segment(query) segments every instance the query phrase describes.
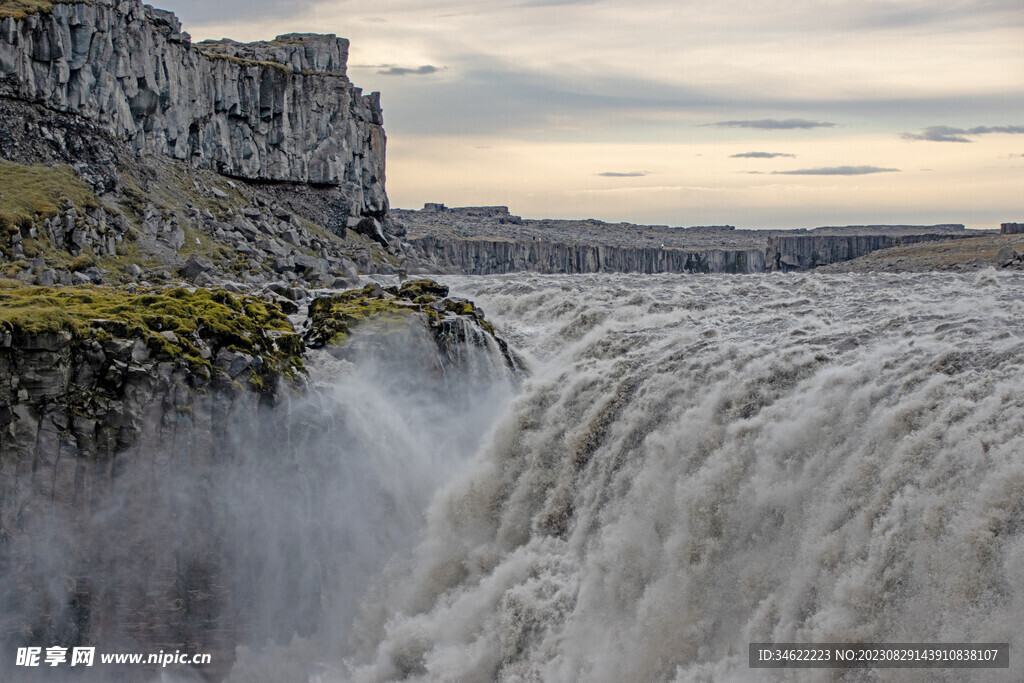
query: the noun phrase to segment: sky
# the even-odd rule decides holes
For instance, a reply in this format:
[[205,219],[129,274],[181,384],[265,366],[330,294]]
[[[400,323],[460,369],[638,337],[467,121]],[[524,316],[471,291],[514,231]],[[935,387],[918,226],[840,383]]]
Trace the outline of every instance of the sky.
[[1024,4],[1019,0],[789,0],[780,4],[751,0],[519,0],[508,2],[461,0],[316,0],[283,3],[275,0],[167,0],[156,5],[175,12],[194,39],[266,40],[288,32],[332,33],[350,39],[349,78],[366,92],[380,91],[387,137],[387,191],[393,208],[419,208],[427,201],[453,206],[504,205],[525,218],[584,218],[676,226],[731,224],[741,228],[785,228],[829,225],[963,223],[972,228],[997,228],[1000,222],[1024,222]]

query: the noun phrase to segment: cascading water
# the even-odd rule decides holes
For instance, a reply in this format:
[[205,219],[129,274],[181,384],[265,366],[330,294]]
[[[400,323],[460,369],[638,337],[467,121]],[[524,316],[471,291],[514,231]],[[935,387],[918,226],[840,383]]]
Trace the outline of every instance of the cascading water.
[[[452,285],[485,308],[503,335],[529,359],[533,373],[476,459],[432,500],[425,536],[402,571],[395,571],[363,605],[348,670],[325,675],[322,680],[522,681],[1017,680],[1024,678],[1024,662],[1012,649],[1024,621],[1024,278],[986,271],[970,275],[563,276],[526,275],[452,281]],[[748,668],[747,645],[756,642],[1011,642],[1011,671],[893,669],[768,671]]]

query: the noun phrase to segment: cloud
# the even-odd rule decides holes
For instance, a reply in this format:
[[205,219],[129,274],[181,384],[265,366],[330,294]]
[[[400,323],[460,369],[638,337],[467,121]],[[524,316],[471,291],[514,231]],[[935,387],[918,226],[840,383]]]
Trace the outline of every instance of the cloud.
[[994,133],[1015,134],[1024,134],[1024,126],[979,126],[966,129],[942,125],[926,127],[921,133],[903,133],[902,138],[909,140],[916,140],[940,142],[959,142],[964,143],[973,142],[966,136],[976,136]]
[[520,4],[520,6],[527,8],[554,6],[574,5],[579,4],[595,4],[599,0],[530,0]]
[[823,167],[793,170],[789,171],[774,171],[773,174],[797,175],[837,175],[844,176],[863,175],[888,172],[898,172],[900,169],[871,166],[840,166],[836,167]]
[[783,157],[795,158],[795,154],[781,153],[757,152],[749,152],[745,153],[735,154],[729,158],[745,158],[768,159]]
[[838,124],[830,122],[820,122],[801,119],[761,119],[759,120],[738,120],[722,121],[712,124],[707,124],[719,127],[735,127],[770,130],[809,129],[821,127],[836,127]]
[[631,172],[604,172],[597,174],[597,176],[618,178],[633,177],[642,177],[650,174],[646,171],[633,171]]
[[436,73],[440,69],[431,65],[424,65],[416,68],[412,68],[392,66],[391,67],[378,69],[377,73],[383,75],[395,76],[414,75],[426,75]]
[[[191,24],[200,24],[215,21],[237,21],[242,15],[248,19],[295,16],[307,10],[313,3],[308,1],[289,3],[285,6],[278,0],[220,0],[214,3],[207,0],[171,0],[171,2],[154,3],[154,5],[173,11],[183,23],[186,32]],[[287,29],[279,32],[286,33]]]

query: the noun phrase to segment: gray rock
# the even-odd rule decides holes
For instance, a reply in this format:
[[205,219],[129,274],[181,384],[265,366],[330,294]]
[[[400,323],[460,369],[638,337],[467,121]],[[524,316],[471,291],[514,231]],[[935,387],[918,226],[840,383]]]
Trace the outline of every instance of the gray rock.
[[1004,245],[998,252],[994,260],[996,265],[1000,267],[1007,267],[1015,263],[1020,257],[1011,245]]
[[197,254],[193,254],[187,260],[180,270],[181,275],[187,279],[194,280],[201,274],[205,273],[214,269],[213,263]]
[[57,273],[52,269],[48,269],[43,271],[37,276],[35,281],[37,285],[45,286],[49,287],[55,285],[57,281]]
[[370,217],[364,217],[351,227],[354,231],[367,237],[381,244],[382,246],[387,247],[389,244],[384,235],[381,224],[374,218]]
[[296,253],[292,258],[296,269],[301,269],[309,274],[314,273],[323,273],[326,269],[321,259],[301,253]]
[[[384,188],[385,139],[378,93],[365,95],[346,78],[347,40],[326,35],[290,34],[268,42],[242,44],[231,41],[206,41],[193,46],[174,15],[133,0],[101,0],[89,3],[55,4],[50,13],[3,19],[0,34],[0,95],[31,101],[57,111],[74,113],[100,125],[116,139],[129,141],[135,150],[168,156],[239,178],[333,185],[360,214],[381,214],[388,209]],[[217,199],[228,200],[228,194],[213,186],[208,189]]]
[[294,270],[295,262],[291,257],[279,257],[274,259],[273,266],[274,270],[279,273],[283,273]]

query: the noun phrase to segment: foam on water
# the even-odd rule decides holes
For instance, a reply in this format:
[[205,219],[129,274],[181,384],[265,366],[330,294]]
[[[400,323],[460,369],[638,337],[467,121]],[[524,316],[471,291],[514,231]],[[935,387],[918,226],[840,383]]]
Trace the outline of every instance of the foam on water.
[[1024,629],[1024,277],[987,271],[977,275],[551,276],[528,275],[456,279],[454,288],[482,306],[503,335],[529,360],[533,374],[472,466],[449,482],[429,507],[427,534],[404,569],[394,571],[362,609],[349,670],[337,677],[362,681],[404,680],[683,681],[788,679],[797,680],[1004,680],[1024,678],[1024,660],[1011,654],[1011,671],[909,670],[767,672],[747,668],[747,644],[752,641],[849,642],[1006,642]]

